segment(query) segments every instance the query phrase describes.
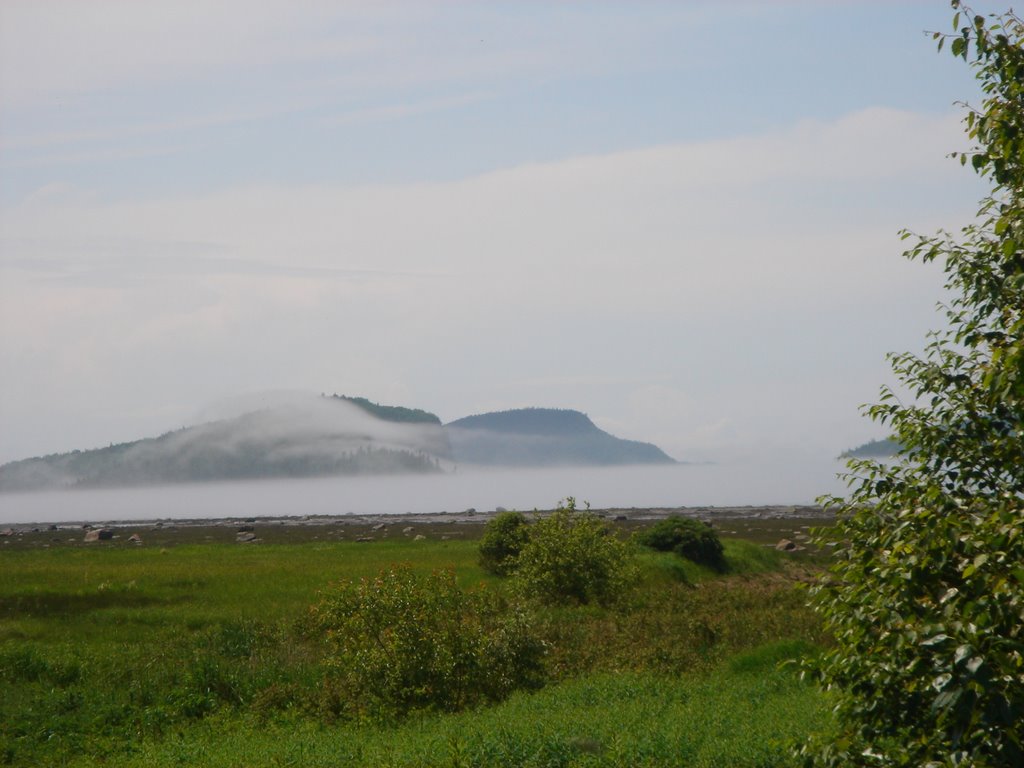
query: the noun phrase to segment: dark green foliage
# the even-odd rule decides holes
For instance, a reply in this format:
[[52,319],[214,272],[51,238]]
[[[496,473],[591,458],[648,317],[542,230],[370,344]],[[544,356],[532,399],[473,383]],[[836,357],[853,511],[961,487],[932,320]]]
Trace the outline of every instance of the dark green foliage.
[[529,539],[520,553],[513,577],[515,590],[525,598],[551,605],[596,603],[600,605],[611,605],[622,598],[636,578],[637,570],[629,546],[616,537],[606,522],[591,513],[577,511],[574,498],[570,498],[548,517],[540,519],[531,527]]
[[522,513],[512,511],[498,514],[486,524],[479,546],[479,565],[485,570],[496,575],[503,576],[509,575],[514,569],[521,551],[528,541],[529,531],[527,520]]
[[896,456],[900,452],[901,448],[900,444],[896,441],[890,438],[878,440],[873,440],[843,452],[839,457],[844,459],[849,458],[883,458]]
[[722,571],[726,568],[723,547],[715,530],[705,522],[673,515],[656,523],[636,536],[638,544],[660,551],[671,551],[693,562]]
[[419,423],[440,425],[441,421],[435,414],[419,409],[412,409],[400,406],[391,406],[381,405],[362,397],[356,397],[334,394],[330,398],[351,403],[357,406],[371,415],[381,420],[399,423]]
[[985,96],[980,108],[967,112],[966,124],[975,149],[957,156],[994,184],[992,194],[983,201],[975,224],[963,228],[959,241],[946,234],[919,240],[906,256],[942,262],[952,299],[946,311],[950,329],[932,334],[923,358],[905,354],[890,357],[898,380],[915,397],[907,405],[885,388],[880,403],[867,409],[869,416],[892,430],[903,451],[896,463],[850,460],[850,497],[829,500],[845,518],[838,528],[838,560],[829,578],[818,585],[813,598],[836,642],[819,669],[824,683],[834,691],[841,735],[806,751],[827,766],[1024,766],[1024,426],[1024,22],[1011,14],[986,20],[955,2],[954,35],[935,34],[941,45],[949,38],[953,54],[972,61]]
[[334,650],[329,662],[352,715],[395,716],[421,709],[455,711],[483,702],[501,700],[514,690],[541,684],[544,646],[533,634],[526,616],[520,611],[505,608],[492,596],[482,591],[464,591],[457,585],[453,571],[447,570],[421,576],[408,567],[392,567],[381,572],[376,578],[342,583],[327,593],[315,608],[316,620]]

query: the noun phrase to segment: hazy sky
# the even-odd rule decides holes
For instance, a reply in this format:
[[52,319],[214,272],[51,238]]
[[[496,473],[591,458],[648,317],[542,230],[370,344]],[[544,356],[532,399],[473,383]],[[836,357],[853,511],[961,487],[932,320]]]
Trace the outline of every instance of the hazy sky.
[[967,147],[955,101],[979,99],[969,68],[936,51],[925,30],[950,29],[948,2],[803,0],[790,2],[393,2],[5,0],[0,15],[0,461],[132,439],[191,424],[213,401],[266,390],[336,392],[432,410],[446,421],[481,411],[530,405],[578,408],[618,436],[653,441],[679,459],[718,460],[793,449],[833,454],[880,433],[857,412],[888,378],[885,352],[921,348],[925,331],[938,324],[939,271],[902,261],[898,229],[957,228],[970,220],[984,189],[946,153]]

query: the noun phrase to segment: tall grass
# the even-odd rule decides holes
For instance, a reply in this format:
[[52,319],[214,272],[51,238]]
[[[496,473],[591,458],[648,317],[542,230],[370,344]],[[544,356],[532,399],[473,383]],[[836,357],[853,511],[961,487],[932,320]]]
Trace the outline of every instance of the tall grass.
[[113,763],[122,766],[166,766],[188,764],[216,767],[297,765],[310,766],[476,766],[480,768],[523,766],[686,766],[690,768],[767,768],[793,765],[789,747],[808,733],[829,727],[819,692],[797,680],[796,675],[770,665],[753,671],[724,669],[706,679],[685,679],[648,674],[601,674],[570,681],[532,695],[521,694],[496,707],[455,715],[422,717],[394,726],[325,726],[305,721],[279,721],[269,725],[236,720],[228,723],[211,721],[185,739],[172,739],[145,745],[135,754]]
[[517,695],[499,707],[454,715],[422,716],[393,726],[344,723],[330,693],[323,640],[307,630],[307,611],[328,583],[375,574],[382,567],[399,561],[424,572],[452,566],[462,586],[485,582],[500,593],[506,585],[478,569],[476,542],[388,539],[366,544],[342,542],[246,546],[218,544],[169,547],[4,551],[0,561],[0,764],[29,765],[182,765],[784,765],[782,742],[817,726],[825,709],[817,695],[771,665],[721,666],[742,652],[780,641],[818,641],[816,622],[781,569],[785,558],[767,548],[738,541],[724,542],[733,575],[725,577],[668,555],[639,555],[644,578],[627,606],[614,610],[590,607],[546,609],[534,618],[549,651],[546,664],[550,687],[535,695]]

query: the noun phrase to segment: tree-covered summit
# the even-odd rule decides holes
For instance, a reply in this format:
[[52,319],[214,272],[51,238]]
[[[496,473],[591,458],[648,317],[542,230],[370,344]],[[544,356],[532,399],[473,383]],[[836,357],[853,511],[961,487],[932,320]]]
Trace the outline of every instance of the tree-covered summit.
[[891,438],[871,440],[856,447],[845,451],[839,457],[843,459],[852,458],[882,458],[896,456],[900,450],[900,446],[899,442]]
[[471,464],[517,466],[667,464],[675,461],[654,444],[621,439],[601,430],[584,414],[576,410],[544,408],[524,408],[475,415],[453,421],[445,426],[456,462]]
[[415,409],[398,406],[382,405],[371,401],[364,397],[356,397],[344,395],[332,394],[329,399],[344,401],[356,405],[371,415],[381,420],[402,423],[425,423],[441,425],[441,420],[434,414],[421,409]]
[[473,415],[456,420],[445,426],[463,429],[481,429],[497,432],[556,436],[594,434],[603,432],[583,413],[575,410],[533,407]]

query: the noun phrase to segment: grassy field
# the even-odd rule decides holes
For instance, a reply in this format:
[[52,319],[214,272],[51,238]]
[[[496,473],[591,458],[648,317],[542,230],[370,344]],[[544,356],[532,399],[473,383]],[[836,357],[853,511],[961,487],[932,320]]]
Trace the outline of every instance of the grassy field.
[[391,563],[406,563],[423,572],[452,566],[461,585],[485,584],[500,594],[506,586],[477,567],[475,542],[461,539],[417,541],[405,536],[366,543],[338,541],[245,545],[218,542],[165,547],[109,546],[4,550],[0,563],[0,763],[18,765],[370,765],[535,766],[602,765],[789,766],[788,744],[827,726],[827,708],[819,693],[776,662],[814,652],[822,638],[797,586],[808,567],[761,545],[735,539],[725,541],[731,572],[724,577],[668,554],[639,553],[642,580],[625,605],[612,609],[579,607],[538,610],[534,620],[547,645],[545,687],[489,707],[453,714],[423,713],[395,722],[352,722],[332,704],[327,644],[310,627],[310,608],[329,583],[372,575]]

